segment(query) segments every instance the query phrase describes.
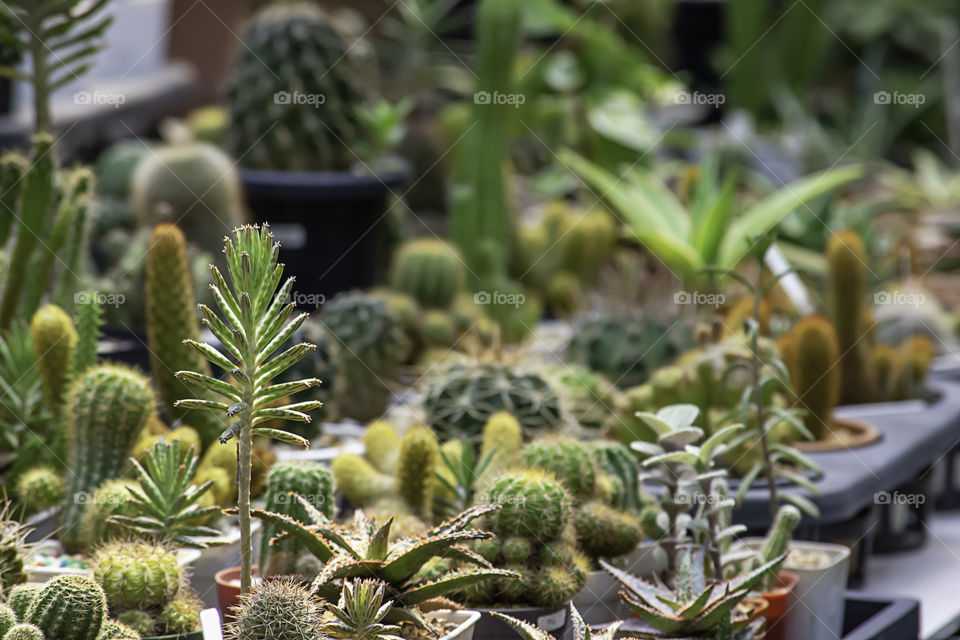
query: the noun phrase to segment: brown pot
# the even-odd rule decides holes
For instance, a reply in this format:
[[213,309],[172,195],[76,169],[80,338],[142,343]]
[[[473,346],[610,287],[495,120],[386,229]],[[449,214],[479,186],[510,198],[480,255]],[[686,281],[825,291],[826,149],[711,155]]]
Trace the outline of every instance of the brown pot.
[[[217,592],[218,604],[224,623],[233,619],[232,608],[238,604],[241,591],[240,585],[241,567],[234,567],[219,571],[215,575],[215,580],[217,587]],[[257,576],[257,566],[255,564],[252,570],[253,576]]]
[[792,605],[792,593],[799,579],[797,574],[782,570],[778,575],[777,585],[773,591],[761,594],[763,598],[769,604],[764,613],[766,620],[766,640],[785,640],[787,627],[785,619],[789,612]]

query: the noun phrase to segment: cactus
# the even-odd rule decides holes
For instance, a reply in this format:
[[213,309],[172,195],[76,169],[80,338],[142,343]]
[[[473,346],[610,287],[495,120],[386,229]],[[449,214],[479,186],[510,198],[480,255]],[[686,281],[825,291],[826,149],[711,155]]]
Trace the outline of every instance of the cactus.
[[794,347],[792,386],[800,404],[806,411],[803,422],[818,441],[824,439],[830,435],[833,410],[839,398],[841,379],[841,371],[837,366],[840,356],[836,333],[831,323],[821,316],[811,316],[799,320],[792,331],[793,336],[791,340]]
[[233,640],[309,640],[321,637],[323,609],[321,603],[307,586],[292,578],[276,578],[265,581],[249,592],[240,596],[239,604],[234,608],[235,619],[227,624],[227,636]]
[[181,572],[176,552],[162,545],[144,542],[116,541],[105,544],[97,550],[92,559],[94,578],[102,587],[111,611],[121,611],[162,606],[173,599],[180,588]]
[[829,278],[827,290],[829,302],[830,318],[836,330],[840,355],[841,381],[840,402],[845,404],[871,402],[876,398],[876,383],[870,360],[870,342],[863,338],[866,330],[864,315],[867,296],[868,258],[861,238],[854,231],[842,231],[832,235],[828,242],[826,250]]
[[491,468],[499,468],[511,464],[522,448],[522,432],[520,424],[515,417],[506,411],[500,411],[491,415],[483,426],[480,456],[482,458],[495,451],[491,463]]
[[[512,105],[497,102],[491,99],[498,94],[511,94],[514,63],[520,40],[521,13],[518,5],[510,0],[483,0],[477,10],[477,75],[476,96],[490,100],[476,99],[472,109],[474,125],[466,135],[458,156],[453,193],[450,226],[451,236],[461,251],[473,276],[482,279],[497,275],[505,275],[508,252],[513,242],[512,218],[504,183],[504,166],[508,159],[509,133],[515,110]],[[484,254],[489,248],[490,244],[502,254],[492,260]]]
[[567,271],[562,271],[553,275],[548,283],[545,295],[547,305],[557,316],[566,317],[577,312],[583,304],[585,295],[577,276]]
[[12,587],[6,593],[6,601],[8,605],[13,611],[17,620],[24,620],[28,610],[34,599],[41,588],[41,585],[33,584],[20,584]]
[[590,284],[596,281],[601,269],[611,258],[615,250],[617,239],[617,225],[613,216],[601,208],[595,208],[573,218],[558,248],[562,249],[561,269],[578,276],[582,283]]
[[40,628],[34,625],[26,623],[15,624],[2,636],[3,640],[45,640],[43,633]]
[[547,381],[536,373],[525,373],[503,364],[486,364],[474,366],[453,364],[426,387],[424,403],[428,422],[442,439],[474,438],[480,435],[486,422],[497,412],[506,411],[516,418],[526,435],[555,430],[561,423],[560,400]]
[[889,386],[889,399],[900,400],[918,396],[922,393],[923,384],[936,353],[936,349],[931,339],[923,335],[915,335],[904,341],[897,350],[896,366],[890,377]]
[[[320,8],[306,2],[288,2],[268,7],[257,13],[243,36],[243,46],[237,48],[238,54],[227,80],[228,123],[225,138],[226,148],[248,168],[287,171],[339,171],[348,169],[357,161],[353,149],[362,145],[368,136],[357,118],[355,110],[362,101],[360,74],[354,62],[357,53],[347,46]],[[304,97],[314,99],[308,104],[303,102]]]
[[331,467],[335,478],[338,490],[354,505],[363,506],[369,505],[382,498],[392,495],[395,490],[395,481],[393,476],[381,473],[362,457],[355,454],[342,454],[333,460]]
[[191,241],[205,251],[217,255],[222,246],[222,239],[245,222],[240,181],[232,159],[217,147],[202,142],[157,148],[139,162],[133,177],[130,199],[140,225],[150,227],[164,222],[177,224]]
[[112,145],[99,155],[96,165],[97,191],[97,196],[110,198],[117,201],[126,202],[129,196],[132,178],[139,162],[151,151],[149,146],[140,140],[123,140]]
[[184,338],[199,340],[200,331],[184,235],[176,225],[160,224],[155,227],[150,237],[145,262],[145,289],[148,345],[150,349],[151,372],[163,406],[173,419],[182,419],[197,427],[205,447],[215,442],[226,425],[214,415],[206,412],[191,412],[173,407],[175,401],[192,397],[191,389],[174,375],[177,371],[188,370],[210,375],[210,367],[202,356],[184,344]]
[[96,640],[107,617],[107,606],[104,591],[98,584],[88,577],[79,575],[61,575],[47,582],[36,594],[24,618],[24,622],[37,626],[43,633],[46,638],[55,638],[59,640]]
[[552,473],[531,469],[507,473],[496,478],[486,492],[487,499],[492,503],[500,505],[501,509],[491,516],[489,526],[498,537],[521,536],[547,543],[558,538],[571,517],[572,499],[563,485]]
[[14,507],[9,501],[5,501],[0,509],[0,594],[14,586],[26,582],[25,561],[32,553],[33,545],[27,541],[33,529],[18,521],[13,515]]
[[429,428],[421,425],[412,427],[402,438],[397,468],[397,489],[416,516],[425,517],[431,513],[435,488],[435,476],[440,464],[439,446],[437,438]]
[[[782,505],[778,510],[773,524],[767,534],[762,548],[750,567],[752,571],[762,565],[766,565],[786,556],[793,533],[801,518],[800,511],[792,505]],[[768,592],[773,590],[776,584],[776,572],[770,572],[761,582],[762,591]]]
[[616,387],[604,376],[579,365],[566,364],[551,372],[551,378],[570,412],[582,426],[599,430],[608,423],[616,405],[618,392]]
[[40,372],[46,398],[56,421],[61,419],[68,386],[71,380],[74,367],[74,360],[78,336],[70,317],[61,309],[54,305],[46,305],[38,310],[33,316],[30,327],[34,350],[37,355],[37,366]]
[[141,634],[134,629],[116,620],[106,620],[103,625],[98,640],[141,640]]
[[[302,521],[307,517],[305,510],[292,494],[300,495],[327,517],[332,519],[335,514],[334,479],[332,473],[319,463],[307,461],[291,461],[275,464],[268,473],[266,496],[266,509]],[[276,533],[275,527],[267,524],[264,528],[260,552],[259,566],[263,568],[263,575],[275,575],[279,573],[290,573],[299,551],[295,542],[291,541],[269,544]]]
[[363,440],[366,458],[379,472],[390,475],[396,474],[397,469],[397,463],[400,450],[401,438],[392,425],[385,421],[374,421],[368,425],[364,433]]
[[448,309],[452,304],[456,295],[465,285],[466,276],[463,260],[455,248],[440,240],[433,238],[421,238],[409,241],[398,249],[391,273],[391,283],[394,288],[411,296],[422,306],[431,309]]
[[81,527],[84,543],[88,548],[92,548],[112,538],[123,536],[125,532],[114,524],[107,521],[111,516],[116,515],[135,516],[136,512],[132,506],[132,496],[128,488],[133,483],[123,479],[112,479],[104,482],[92,492],[81,519]]
[[575,500],[584,501],[593,496],[596,482],[596,468],[589,447],[585,444],[572,439],[548,437],[529,444],[521,453],[520,462],[525,466],[538,468],[554,474],[566,487]]
[[130,629],[141,636],[152,636],[155,632],[155,621],[153,617],[150,613],[139,610],[130,610],[120,613],[117,617],[117,623],[125,627]]
[[186,634],[198,631],[201,627],[200,614],[204,607],[203,602],[192,592],[185,593],[181,592],[176,598],[165,605],[158,616],[157,621],[166,634],[172,635],[177,634]]
[[14,494],[19,504],[23,506],[25,515],[31,515],[48,509],[60,503],[64,494],[64,481],[61,475],[52,468],[47,466],[31,468],[17,479],[14,490]]
[[17,617],[12,608],[5,604],[0,603],[0,639],[17,623]]
[[139,431],[156,409],[148,379],[131,369],[115,365],[99,365],[89,369],[74,382],[68,397],[67,415],[70,419],[70,448],[68,460],[71,472],[68,476],[66,504],[61,517],[64,526],[61,540],[66,548],[75,550],[82,547],[80,521],[85,505],[77,496],[88,494],[107,480],[121,476]]
[[383,621],[390,608],[391,601],[384,602],[386,595],[386,585],[374,580],[362,580],[357,579],[344,582],[337,606],[331,605],[327,608],[334,619],[324,625],[323,634],[332,638],[340,638],[350,640],[396,640],[401,630],[399,626],[384,624]]
[[557,607],[565,604],[581,589],[582,583],[569,569],[560,565],[548,565],[538,570],[533,578],[531,587],[537,598],[537,605],[545,607]]
[[623,444],[613,441],[595,441],[590,448],[598,470],[615,477],[619,482],[610,505],[622,509],[640,509],[640,499],[639,466],[631,451]]
[[83,304],[76,305],[76,319],[75,324],[77,335],[77,341],[73,364],[73,374],[78,375],[97,363],[97,349],[101,334],[100,329],[103,323],[103,312],[95,291],[86,291],[81,294]]
[[420,319],[419,332],[421,340],[426,348],[446,349],[452,347],[459,337],[453,317],[449,312],[437,310],[427,310]]
[[338,294],[324,311],[322,319],[339,348],[342,384],[338,384],[338,407],[343,415],[367,422],[380,417],[387,407],[390,397],[390,390],[386,383],[394,376],[398,367],[406,357],[409,345],[396,318],[383,301],[369,294],[353,292]]
[[611,558],[627,554],[634,550],[644,537],[636,516],[630,512],[614,508],[597,501],[591,501],[582,506],[576,514],[574,522],[580,546],[594,558]]

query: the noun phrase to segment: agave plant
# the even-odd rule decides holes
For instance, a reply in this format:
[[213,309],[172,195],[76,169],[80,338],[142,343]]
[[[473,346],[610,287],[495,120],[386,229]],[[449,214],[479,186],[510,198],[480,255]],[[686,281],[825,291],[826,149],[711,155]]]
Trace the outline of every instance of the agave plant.
[[382,622],[391,608],[392,601],[385,601],[386,585],[375,580],[345,580],[338,604],[328,606],[328,610],[335,619],[324,625],[324,636],[349,640],[399,640],[400,627]]
[[691,281],[707,266],[714,265],[727,269],[735,267],[746,255],[752,238],[768,232],[793,210],[862,176],[862,168],[855,166],[837,168],[809,175],[787,185],[757,201],[737,216],[736,190],[739,186],[734,175],[720,183],[716,161],[706,162],[690,202],[686,205],[657,177],[647,170],[636,167],[620,178],[572,151],[564,150],[560,156],[562,161],[608,202],[622,218],[635,239],[653,253],[678,276]]
[[22,323],[15,323],[6,336],[0,336],[0,446],[15,452],[21,443],[21,437],[26,433],[43,432],[43,428],[52,417],[46,410],[42,384],[29,330]]
[[[360,510],[356,514],[352,526],[337,525],[331,521],[308,501],[294,494],[308,515],[309,523],[301,523],[285,515],[256,509],[251,514],[282,531],[271,543],[294,538],[325,565],[312,584],[315,593],[328,602],[339,601],[345,586],[344,580],[356,576],[374,577],[384,583],[392,603],[383,620],[387,623],[409,622],[421,626],[426,626],[422,618],[413,607],[483,580],[500,577],[518,577],[517,573],[493,568],[489,562],[460,543],[491,538],[491,533],[467,528],[475,519],[498,509],[500,505],[478,505],[467,510],[423,534],[389,542],[392,518],[382,525],[367,519]],[[452,570],[432,578],[420,580],[416,576],[426,564],[434,558],[452,559],[474,564],[475,568]]]
[[434,509],[447,517],[464,510],[475,504],[474,496],[477,482],[487,469],[496,456],[497,452],[495,448],[476,459],[474,447],[468,440],[461,440],[462,449],[460,456],[451,457],[441,447],[440,454],[447,472],[437,472],[435,476],[437,481],[447,490],[435,496],[434,503]]
[[625,588],[620,593],[621,597],[634,614],[653,628],[649,631],[641,631],[635,636],[639,640],[694,638],[711,638],[715,640],[748,640],[753,637],[762,621],[756,620],[739,605],[766,575],[776,571],[785,558],[784,554],[746,574],[726,581],[708,581],[704,569],[704,547],[695,552],[690,549],[685,551],[678,573],[677,588],[673,590],[660,585],[654,585],[621,570],[602,560],[601,565]]
[[129,484],[127,490],[131,496],[131,507],[138,512],[136,516],[112,515],[107,522],[122,526],[140,535],[170,541],[181,547],[200,549],[226,544],[218,530],[201,524],[210,516],[221,511],[217,506],[200,507],[199,501],[213,485],[211,479],[199,486],[191,484],[197,470],[199,458],[192,448],[182,457],[180,453],[180,442],[175,439],[171,445],[161,439],[147,454],[144,467],[134,458],[130,459],[140,482],[140,488]]
[[[597,632],[592,631],[586,624],[575,606],[571,602],[570,607],[570,615],[573,633],[573,640],[614,640],[623,622],[618,621]],[[525,640],[556,640],[553,636],[533,624],[493,611],[492,615],[504,622],[516,631],[519,636]],[[630,638],[634,636],[621,636],[621,638]]]

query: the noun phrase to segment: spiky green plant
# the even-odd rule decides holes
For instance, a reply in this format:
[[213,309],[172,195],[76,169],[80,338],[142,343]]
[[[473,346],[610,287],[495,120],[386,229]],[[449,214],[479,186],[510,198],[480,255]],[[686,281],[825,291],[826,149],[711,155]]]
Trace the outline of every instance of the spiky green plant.
[[16,624],[17,620],[15,612],[6,604],[0,603],[0,639]]
[[226,626],[226,637],[232,640],[312,640],[321,636],[323,610],[322,605],[312,592],[298,580],[290,577],[282,577],[265,580],[247,593],[241,594],[238,605],[234,609],[235,619]]
[[59,422],[66,397],[67,388],[72,378],[78,335],[71,319],[62,309],[54,305],[46,305],[38,310],[33,316],[30,327],[34,349],[37,355],[37,366],[41,374],[47,401],[57,421]]
[[106,544],[96,551],[92,559],[94,578],[104,591],[110,610],[119,612],[144,608],[160,607],[172,600],[180,588],[182,575],[176,551],[162,544],[131,541],[115,541]]
[[140,482],[139,487],[131,485],[127,489],[131,496],[131,508],[136,514],[132,516],[116,515],[110,517],[108,521],[132,531],[139,537],[168,541],[184,548],[204,549],[226,543],[221,538],[219,530],[201,524],[220,510],[218,506],[204,506],[204,496],[214,484],[210,480],[198,486],[193,483],[199,461],[192,448],[181,456],[180,441],[175,439],[170,444],[160,439],[147,454],[143,464],[134,458],[129,459]]
[[40,628],[46,638],[54,638],[65,640],[96,640],[107,617],[106,597],[102,588],[90,578],[82,575],[61,575],[47,582],[36,594],[23,620]]
[[14,516],[12,505],[8,501],[0,510],[0,587],[4,592],[11,587],[26,582],[27,576],[25,569],[25,562],[33,550],[33,545],[27,541],[33,529],[19,522]]
[[158,624],[168,635],[181,634],[187,634],[198,631],[201,627],[200,614],[204,608],[204,604],[192,590],[183,588],[182,587],[176,598],[167,603],[160,612],[157,619]]
[[440,463],[440,450],[436,435],[428,428],[422,425],[418,425],[411,428],[402,438],[397,467],[397,488],[400,495],[406,502],[416,516],[426,517],[431,514],[436,485],[436,472]]
[[329,637],[350,640],[399,640],[400,627],[382,622],[391,608],[392,601],[385,601],[386,585],[373,580],[344,580],[338,604],[327,606],[334,619],[324,625],[324,634]]
[[103,311],[95,291],[89,290],[81,293],[75,300],[81,304],[75,304],[75,326],[77,334],[77,340],[73,364],[73,375],[78,375],[97,363],[97,349],[101,335],[101,327],[103,323]]
[[19,454],[7,476],[7,482],[16,482],[16,477],[37,463],[37,457],[33,452],[42,452],[51,418],[45,396],[42,378],[38,369],[30,332],[22,323],[15,323],[6,335],[0,335],[0,439],[9,450],[17,450]]
[[176,375],[201,390],[222,396],[226,402],[203,399],[178,400],[176,407],[213,411],[229,417],[240,417],[219,437],[222,445],[237,436],[239,442],[238,466],[239,488],[238,504],[241,536],[241,591],[248,592],[252,581],[252,554],[250,507],[251,473],[254,435],[263,436],[307,448],[309,441],[288,432],[262,425],[277,420],[311,422],[310,412],[322,404],[314,400],[277,407],[270,406],[277,400],[321,384],[316,378],[270,385],[270,381],[307,356],[316,347],[306,343],[297,344],[275,356],[274,352],[282,346],[305,321],[308,314],[301,314],[289,320],[296,304],[285,304],[295,281],[289,277],[277,291],[284,267],[278,263],[279,244],[275,244],[267,226],[251,225],[235,230],[233,238],[226,240],[225,251],[231,285],[227,284],[217,267],[210,265],[214,283],[211,290],[221,309],[225,322],[205,305],[200,305],[205,324],[221,342],[225,353],[207,344],[188,339],[186,343],[213,364],[231,374],[235,382],[230,384],[199,372],[181,371]]
[[451,306],[456,295],[465,285],[465,269],[463,261],[456,249],[444,242],[434,238],[419,238],[406,243],[398,249],[391,273],[391,283],[394,288],[411,296],[421,305],[427,308],[446,309]]
[[769,572],[775,572],[787,555],[782,555],[746,574],[727,581],[708,580],[704,568],[704,547],[695,552],[687,548],[679,567],[676,590],[648,583],[601,560],[602,567],[615,578],[624,589],[620,595],[633,614],[655,629],[651,632],[642,631],[636,636],[639,640],[670,639],[706,637],[722,640],[750,640],[758,629],[759,622],[738,610],[738,606]]
[[563,482],[573,498],[578,501],[584,501],[593,496],[596,482],[596,467],[588,445],[571,438],[545,437],[535,441],[523,449],[520,456],[520,463],[525,466],[539,468],[556,475],[559,480]]
[[[620,620],[606,627],[601,631],[597,632],[591,630],[584,621],[576,607],[571,602],[570,607],[570,617],[573,635],[573,640],[614,640],[623,624]],[[528,622],[494,611],[492,615],[510,626],[524,640],[556,640],[552,635]],[[633,636],[622,636],[628,638]]]
[[18,620],[24,619],[27,611],[29,607],[36,595],[41,590],[41,585],[31,584],[15,585],[6,592],[6,602],[14,612]]
[[619,482],[619,487],[612,504],[621,509],[635,510],[640,508],[639,464],[628,447],[616,441],[601,440],[591,443],[590,448],[595,462],[599,470],[616,478]]
[[490,466],[497,454],[498,450],[494,449],[478,457],[472,444],[466,440],[461,441],[450,441],[459,446],[458,455],[450,455],[447,451],[447,442],[440,450],[440,455],[443,465],[436,473],[436,480],[442,489],[435,498],[434,509],[445,517],[449,517],[474,505],[477,483]]
[[[383,621],[389,623],[408,622],[422,626],[424,621],[412,607],[484,580],[500,577],[516,577],[515,573],[493,568],[485,559],[461,545],[466,542],[491,539],[492,533],[467,528],[475,519],[498,510],[496,505],[475,506],[431,529],[424,535],[389,541],[393,517],[381,525],[368,519],[358,510],[351,527],[334,524],[307,501],[297,497],[309,515],[309,523],[301,523],[286,516],[255,509],[253,515],[285,532],[273,540],[295,539],[308,551],[324,563],[322,571],[313,582],[313,591],[329,602],[338,601],[344,588],[341,578],[358,575],[368,575],[386,584],[389,596],[393,602]],[[461,560],[477,567],[448,571],[428,579],[418,580],[416,576],[431,559],[445,557]]]
[[131,509],[132,495],[128,489],[132,483],[125,479],[112,479],[104,482],[94,490],[81,519],[81,526],[83,539],[87,548],[95,548],[107,540],[130,535],[128,531],[109,521],[113,515],[123,515],[132,516],[136,513]]
[[19,52],[29,53],[31,61],[29,73],[13,67],[0,68],[0,73],[12,78],[29,82],[33,86],[35,129],[39,131],[51,131],[53,125],[50,106],[50,100],[53,92],[85,73],[90,67],[90,60],[102,47],[102,39],[113,18],[102,13],[110,0],[97,0],[79,5],[74,2],[35,2],[31,0],[9,0],[2,5],[2,12],[13,19],[1,22],[0,38],[7,44],[14,44]]
[[140,640],[142,635],[134,629],[127,625],[115,620],[106,620],[102,626],[100,634],[96,640]]
[[128,610],[120,613],[117,617],[117,623],[132,630],[136,633],[142,636],[151,636],[155,634],[156,628],[156,624],[154,618],[149,612],[140,610]]
[[3,636],[3,640],[44,640],[44,636],[41,630],[37,626],[26,623],[19,623],[10,628]]
[[618,509],[594,500],[582,505],[574,517],[574,525],[580,547],[593,558],[612,558],[624,555],[634,550],[643,538],[643,532],[640,527],[639,520],[634,512]]

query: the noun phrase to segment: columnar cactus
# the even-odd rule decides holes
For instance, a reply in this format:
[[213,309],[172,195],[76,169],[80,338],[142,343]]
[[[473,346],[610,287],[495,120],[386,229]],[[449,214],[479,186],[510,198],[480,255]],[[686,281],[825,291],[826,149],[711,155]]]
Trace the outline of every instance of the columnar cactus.
[[103,589],[90,578],[80,575],[63,575],[52,579],[38,591],[23,620],[38,627],[46,638],[55,638],[59,640],[96,640],[107,617],[107,604]]
[[400,494],[414,513],[422,518],[431,514],[436,481],[435,476],[440,464],[439,446],[436,435],[427,427],[420,425],[411,428],[402,438],[397,469],[397,487]]
[[228,625],[228,636],[237,640],[302,640],[321,637],[323,610],[319,601],[310,589],[291,578],[279,578],[265,581],[246,594],[240,596],[239,604],[235,609],[235,620]]
[[839,401],[842,371],[837,365],[841,357],[837,341],[837,335],[831,323],[821,316],[809,316],[798,321],[792,331],[793,357],[790,368],[792,386],[800,404],[806,411],[803,422],[817,440],[822,440],[830,434],[833,409]]
[[56,420],[60,419],[67,392],[67,388],[71,380],[78,336],[70,317],[60,308],[54,305],[47,305],[37,310],[31,321],[31,336],[37,358],[37,366],[41,374],[45,397]]
[[[334,490],[334,479],[332,473],[320,463],[309,461],[289,461],[275,464],[268,473],[266,496],[266,509],[302,521],[306,519],[305,509],[293,494],[300,496],[329,518],[333,519],[336,509]],[[296,559],[298,548],[296,542],[290,541],[269,544],[278,531],[269,523],[264,525],[259,563],[264,575],[273,575],[279,573],[290,574]]]
[[574,523],[580,545],[585,552],[595,558],[611,558],[632,552],[643,538],[643,532],[640,527],[637,516],[633,512],[614,508],[597,501],[592,501],[583,505],[576,513]]
[[85,371],[97,362],[97,350],[101,336],[101,331],[103,310],[94,291],[87,291],[79,294],[83,303],[76,305],[75,327],[78,336],[73,365],[73,374],[77,375]]
[[433,238],[422,238],[409,241],[398,249],[391,275],[391,282],[393,287],[411,296],[421,305],[427,308],[446,309],[451,306],[457,293],[465,286],[465,268],[463,260],[456,249],[441,240]]
[[181,573],[176,552],[161,545],[144,542],[123,541],[109,543],[97,550],[92,561],[94,578],[103,588],[110,610],[120,611],[159,607],[172,600],[180,588]]
[[481,447],[481,458],[494,451],[496,452],[491,462],[492,468],[508,465],[516,458],[522,448],[523,438],[521,427],[516,418],[507,411],[501,411],[491,415],[483,427]]
[[79,525],[88,495],[107,480],[121,476],[138,434],[156,408],[149,380],[132,369],[116,365],[99,365],[89,369],[74,382],[68,397],[67,410],[70,422],[70,448],[68,460],[71,471],[67,479],[66,504],[62,514],[63,532],[61,540],[68,549],[78,550],[83,542]]
[[396,486],[394,477],[380,472],[361,456],[354,454],[341,454],[332,461],[332,469],[336,482],[337,489],[353,504],[359,506],[365,506],[370,505],[381,499],[394,494]]
[[611,505],[621,509],[637,509],[640,505],[639,466],[631,451],[623,444],[613,441],[596,441],[590,448],[595,462],[599,470],[616,478],[619,482],[619,489]]
[[865,322],[865,307],[867,299],[868,259],[862,239],[854,231],[842,231],[835,234],[829,239],[826,250],[829,274],[828,289],[830,317],[837,334],[842,375],[840,399],[841,403],[860,403],[873,401],[876,395],[876,382],[870,362],[870,341],[863,338],[868,328]]
[[145,264],[145,283],[147,330],[152,376],[164,407],[174,419],[183,419],[199,430],[205,447],[215,442],[226,426],[213,414],[174,408],[174,402],[194,396],[194,392],[174,374],[178,371],[189,370],[210,375],[210,367],[203,357],[183,343],[184,338],[199,339],[200,332],[189,262],[187,258],[185,237],[178,227],[172,224],[161,224],[156,226],[150,237]]
[[335,171],[349,169],[357,160],[353,150],[368,137],[356,116],[356,108],[362,101],[360,74],[354,63],[356,54],[335,29],[322,9],[308,2],[289,2],[269,6],[257,13],[243,36],[243,46],[237,48],[238,55],[227,81],[228,123],[225,138],[225,147],[248,168],[287,171]]

